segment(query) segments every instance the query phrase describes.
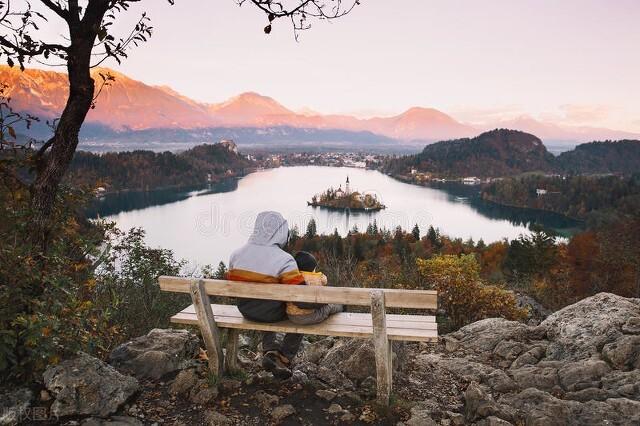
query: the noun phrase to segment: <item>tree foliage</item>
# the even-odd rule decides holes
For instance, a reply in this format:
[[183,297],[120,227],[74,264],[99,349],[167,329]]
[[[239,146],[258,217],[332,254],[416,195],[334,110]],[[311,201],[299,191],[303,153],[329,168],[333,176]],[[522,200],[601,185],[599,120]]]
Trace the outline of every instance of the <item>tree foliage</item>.
[[446,311],[451,320],[453,327],[458,328],[471,322],[490,317],[500,317],[513,320],[518,320],[526,317],[527,311],[518,307],[515,294],[495,285],[487,285],[480,277],[480,267],[474,255],[469,254],[460,256],[450,255],[436,256],[430,259],[417,259],[417,265],[419,270],[426,282],[433,286],[438,293],[442,308]]

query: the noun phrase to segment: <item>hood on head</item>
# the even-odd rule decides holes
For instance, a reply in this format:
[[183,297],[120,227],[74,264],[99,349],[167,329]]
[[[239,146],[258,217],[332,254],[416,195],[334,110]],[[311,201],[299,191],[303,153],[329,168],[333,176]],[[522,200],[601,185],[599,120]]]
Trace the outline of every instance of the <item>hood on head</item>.
[[277,245],[282,248],[286,245],[288,238],[288,223],[280,213],[272,211],[265,211],[260,213],[259,213],[256,219],[253,232],[249,239],[249,243],[261,245]]

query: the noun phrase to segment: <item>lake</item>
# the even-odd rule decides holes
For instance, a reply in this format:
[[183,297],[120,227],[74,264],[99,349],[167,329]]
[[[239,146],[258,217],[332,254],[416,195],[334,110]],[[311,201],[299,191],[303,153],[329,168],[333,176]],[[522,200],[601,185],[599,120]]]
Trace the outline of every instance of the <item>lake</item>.
[[[222,259],[226,264],[230,253],[245,242],[251,232],[256,215],[263,210],[280,211],[292,227],[297,226],[302,234],[311,218],[315,219],[319,233],[332,233],[336,228],[342,236],[355,226],[362,231],[375,220],[379,226],[393,230],[397,226],[410,230],[417,223],[424,235],[430,225],[439,228],[442,233],[451,237],[482,239],[487,243],[528,233],[531,223],[537,223],[565,235],[575,231],[578,223],[558,215],[537,211],[504,207],[483,201],[478,195],[478,187],[452,183],[440,184],[436,187],[425,187],[403,183],[377,171],[360,169],[311,166],[277,168],[255,172],[238,179],[230,179],[218,184],[203,188],[161,190],[146,192],[127,192],[109,195],[98,201],[93,214],[116,222],[119,228],[143,227],[147,233],[147,241],[151,246],[172,249],[177,257],[199,265],[210,264],[216,265]],[[306,206],[312,196],[332,186],[336,188],[344,183],[348,175],[352,191],[374,193],[388,207],[383,211],[366,213],[334,211]]]

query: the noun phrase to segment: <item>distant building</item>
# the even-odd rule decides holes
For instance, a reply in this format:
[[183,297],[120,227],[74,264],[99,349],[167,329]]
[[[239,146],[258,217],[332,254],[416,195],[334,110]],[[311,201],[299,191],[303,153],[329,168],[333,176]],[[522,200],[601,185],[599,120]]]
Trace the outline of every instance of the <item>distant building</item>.
[[230,151],[236,154],[238,153],[238,150],[237,146],[233,140],[222,139],[219,143],[221,145]]
[[537,196],[539,196],[547,194],[548,191],[546,189],[542,189],[538,188],[537,190],[536,188],[536,192]]

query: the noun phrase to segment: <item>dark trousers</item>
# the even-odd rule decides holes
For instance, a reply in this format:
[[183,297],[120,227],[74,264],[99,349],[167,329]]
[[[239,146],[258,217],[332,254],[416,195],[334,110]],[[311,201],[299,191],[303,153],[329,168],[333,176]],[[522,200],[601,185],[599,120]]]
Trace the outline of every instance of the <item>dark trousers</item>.
[[265,353],[269,351],[277,351],[290,360],[294,358],[298,351],[302,342],[303,336],[302,334],[297,334],[289,333],[285,334],[281,343],[277,343],[277,334],[274,332],[263,332],[262,342],[263,350]]

